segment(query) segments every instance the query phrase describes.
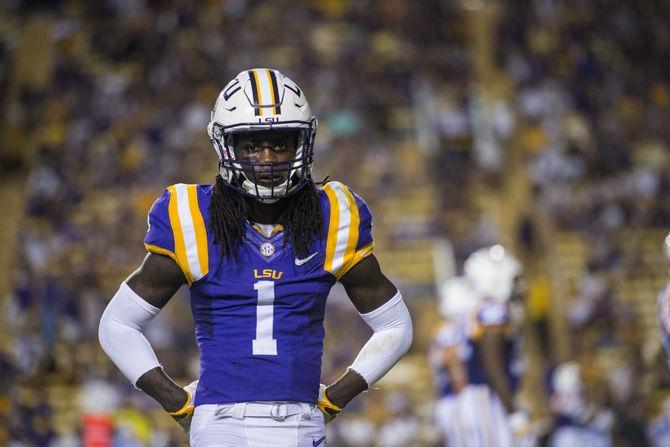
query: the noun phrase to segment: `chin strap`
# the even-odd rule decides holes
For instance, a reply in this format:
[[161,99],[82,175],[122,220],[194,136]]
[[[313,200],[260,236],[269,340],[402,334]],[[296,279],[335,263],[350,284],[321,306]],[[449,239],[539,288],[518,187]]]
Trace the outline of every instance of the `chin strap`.
[[273,193],[277,194],[278,192],[286,195],[289,189],[289,181],[287,180],[281,184],[271,188],[256,184],[244,177],[242,184],[242,188],[249,193],[256,196],[261,201],[265,203],[276,203],[281,198],[274,198],[270,197]]

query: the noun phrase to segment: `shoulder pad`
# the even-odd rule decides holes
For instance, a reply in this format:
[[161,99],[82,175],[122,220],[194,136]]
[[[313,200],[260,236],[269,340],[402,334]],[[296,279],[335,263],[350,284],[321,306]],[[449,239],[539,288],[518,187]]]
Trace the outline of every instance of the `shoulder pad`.
[[166,255],[172,258],[182,270],[189,284],[200,279],[206,275],[209,267],[207,234],[198,196],[198,185],[176,184],[168,187],[151,208],[148,218],[149,229],[145,238],[145,246],[148,251],[159,254]]
[[326,253],[324,269],[331,272],[339,279],[355,265],[373,252],[372,223],[372,216],[366,203],[342,183],[333,181],[323,185],[322,189],[326,194],[330,211],[327,220],[327,232]]

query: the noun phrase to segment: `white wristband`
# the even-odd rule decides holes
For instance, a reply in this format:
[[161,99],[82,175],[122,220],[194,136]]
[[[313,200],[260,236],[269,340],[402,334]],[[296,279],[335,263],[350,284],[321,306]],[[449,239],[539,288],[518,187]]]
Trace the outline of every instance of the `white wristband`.
[[100,343],[103,349],[120,370],[131,382],[135,386],[137,380],[145,373],[150,370],[161,366],[147,339],[143,335],[144,328],[161,310],[151,305],[133,291],[124,281],[118,291],[107,306],[101,318],[98,333]]
[[362,376],[368,385],[372,385],[384,376],[407,351],[412,343],[413,331],[411,317],[399,291],[395,296],[378,308],[368,313],[360,314],[366,323],[373,329],[374,333],[364,346],[352,364],[349,368]]

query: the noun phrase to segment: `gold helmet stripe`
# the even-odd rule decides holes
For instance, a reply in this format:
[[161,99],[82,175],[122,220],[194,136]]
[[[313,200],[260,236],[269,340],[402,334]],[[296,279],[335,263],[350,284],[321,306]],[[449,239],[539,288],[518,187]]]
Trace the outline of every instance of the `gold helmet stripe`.
[[252,86],[252,91],[254,103],[255,115],[258,116],[263,116],[263,111],[261,107],[262,102],[261,91],[260,93],[258,74],[257,76],[256,70],[249,70],[248,73]]
[[275,104],[274,111],[275,115],[281,114],[280,100],[279,96],[277,80],[276,75],[274,70],[267,69],[267,73],[273,99],[273,104]]

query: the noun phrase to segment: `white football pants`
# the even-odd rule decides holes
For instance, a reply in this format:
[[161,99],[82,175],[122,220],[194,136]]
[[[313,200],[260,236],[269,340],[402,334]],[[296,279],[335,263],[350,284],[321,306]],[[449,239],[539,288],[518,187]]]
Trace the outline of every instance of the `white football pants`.
[[435,410],[435,417],[436,423],[443,434],[448,447],[511,447],[513,444],[511,431],[508,425],[506,412],[499,398],[485,385],[468,385],[459,393],[444,397],[437,402]]
[[571,447],[575,446],[594,447],[610,447],[613,445],[611,437],[609,433],[600,429],[589,427],[572,427],[568,426],[557,429],[550,439],[549,444],[550,447]]
[[325,424],[323,415],[315,404],[284,402],[249,402],[245,403],[215,405],[211,404],[196,406],[190,430],[190,446],[196,447],[325,447]]

